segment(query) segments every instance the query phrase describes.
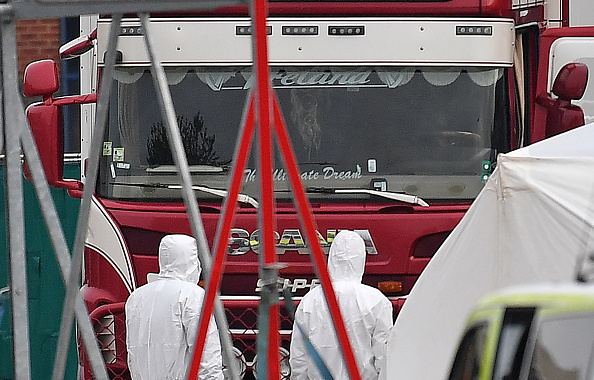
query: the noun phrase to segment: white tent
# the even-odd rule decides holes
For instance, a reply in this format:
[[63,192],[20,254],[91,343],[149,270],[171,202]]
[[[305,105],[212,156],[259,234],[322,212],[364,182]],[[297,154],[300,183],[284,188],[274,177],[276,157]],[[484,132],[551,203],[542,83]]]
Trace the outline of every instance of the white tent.
[[386,379],[441,380],[447,378],[453,357],[468,315],[479,298],[498,289],[512,285],[539,282],[567,282],[575,279],[576,263],[583,262],[583,255],[594,251],[594,124],[590,124],[498,157],[497,167],[481,192],[464,217],[437,252],[413,288],[392,330],[388,345]]

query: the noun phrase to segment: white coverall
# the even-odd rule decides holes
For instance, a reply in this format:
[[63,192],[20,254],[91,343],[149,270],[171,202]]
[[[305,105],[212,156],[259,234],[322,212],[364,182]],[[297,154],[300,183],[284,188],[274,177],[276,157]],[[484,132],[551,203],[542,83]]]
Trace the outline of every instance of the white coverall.
[[[377,289],[361,283],[366,259],[365,243],[359,235],[352,231],[343,230],[337,234],[331,246],[328,261],[328,270],[337,298],[362,379],[367,380],[378,379],[381,367],[384,363],[386,344],[390,328],[393,324],[392,315],[392,303]],[[321,285],[308,292],[303,298],[296,311],[295,322],[299,323],[328,368],[335,380],[350,380],[340,349]],[[294,324],[290,352],[291,380],[323,379],[310,355],[306,350],[303,338],[298,328]]]
[[[160,271],[155,280],[135,290],[129,297],[125,305],[126,319],[126,335],[128,355],[128,363],[132,380],[146,380],[185,379],[193,354],[201,309],[205,292],[198,284],[201,268],[197,255],[197,248],[195,238],[185,235],[167,235],[161,240],[159,248],[159,263]],[[216,325],[211,318],[199,372],[199,379],[223,379],[221,349]]]

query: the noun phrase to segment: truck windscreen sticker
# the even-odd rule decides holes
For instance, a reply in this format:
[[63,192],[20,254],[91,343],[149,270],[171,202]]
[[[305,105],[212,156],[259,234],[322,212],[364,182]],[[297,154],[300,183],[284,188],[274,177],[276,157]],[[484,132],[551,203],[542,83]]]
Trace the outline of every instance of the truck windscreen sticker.
[[[324,180],[341,180],[343,181],[360,179],[363,177],[361,165],[357,165],[353,170],[339,170],[332,166],[327,166],[319,170],[312,169],[301,173],[301,181]],[[288,181],[288,174],[283,168],[276,168],[273,173],[273,181]],[[257,179],[257,169],[253,168],[246,168],[244,172],[245,176],[245,182],[255,182]]]
[[104,141],[106,142],[103,142],[103,147],[102,152],[103,156],[111,156],[112,154],[112,142],[108,141]]
[[113,151],[113,161],[116,162],[120,162],[124,161],[124,148],[122,147],[118,147],[120,148],[114,148]]
[[[495,83],[501,76],[503,71],[477,68],[434,68],[392,67],[368,67],[350,68],[328,67],[287,68],[271,67],[270,79],[274,88],[332,88],[336,87],[353,88],[397,88],[405,85],[411,81],[416,72],[420,72],[427,82],[435,86],[444,86],[454,81],[465,71],[474,83],[480,86],[489,86]],[[166,74],[168,85],[180,84],[187,75],[195,75],[213,91],[234,90],[246,90],[254,87],[255,77],[250,68],[219,68],[215,70],[202,68],[186,67],[166,68]],[[114,79],[121,83],[130,84],[139,80],[147,69],[138,68],[121,68],[114,71]],[[447,82],[442,81],[445,75]]]

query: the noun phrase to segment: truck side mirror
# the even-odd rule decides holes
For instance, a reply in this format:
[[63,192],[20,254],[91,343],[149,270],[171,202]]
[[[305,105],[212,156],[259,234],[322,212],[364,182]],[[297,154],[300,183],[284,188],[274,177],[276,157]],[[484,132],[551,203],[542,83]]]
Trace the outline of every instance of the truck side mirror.
[[[30,125],[32,133],[38,149],[47,180],[50,186],[60,188],[65,188],[69,190],[81,190],[83,185],[79,181],[63,179],[64,163],[64,134],[61,122],[61,110],[57,101],[52,97],[59,88],[59,81],[57,65],[53,60],[42,60],[31,63],[27,67],[24,74],[23,92],[26,97],[42,96],[42,101],[30,105],[26,110],[26,115]],[[25,166],[25,176],[30,179],[29,167]]]
[[93,32],[88,35],[83,35],[73,40],[68,42],[60,47],[59,52],[61,59],[66,60],[78,57],[85,53],[93,48],[93,41],[95,41],[97,37],[97,28]]
[[54,61],[49,59],[34,62],[28,65],[25,70],[24,77],[23,92],[26,97],[42,96],[45,100],[53,95],[59,88],[59,80],[57,66]]
[[552,92],[557,98],[555,99],[546,94],[540,95],[537,99],[538,103],[547,107],[546,128],[546,132],[545,137],[549,137],[569,130],[584,125],[584,114],[582,109],[577,105],[572,104],[571,101],[581,99],[585,91],[588,79],[588,67],[583,63],[571,62],[562,67],[554,81]]
[[560,99],[568,101],[581,99],[585,91],[588,79],[588,66],[582,63],[572,62],[574,63],[569,63],[562,67],[555,80],[553,85],[552,92]]

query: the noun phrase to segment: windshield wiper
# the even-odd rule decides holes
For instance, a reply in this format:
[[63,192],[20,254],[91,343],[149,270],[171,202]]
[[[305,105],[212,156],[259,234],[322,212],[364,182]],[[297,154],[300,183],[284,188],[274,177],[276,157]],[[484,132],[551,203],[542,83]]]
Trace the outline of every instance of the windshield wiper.
[[[191,189],[214,195],[224,198],[228,195],[228,191],[219,189],[209,188],[211,187],[193,185]],[[255,208],[259,207],[258,201],[249,195],[240,193],[238,196],[238,201],[243,203],[247,203],[251,205]],[[172,189],[181,189],[181,185],[167,185],[167,188]]]
[[306,190],[307,192],[318,193],[341,194],[367,194],[412,204],[417,204],[424,207],[429,207],[429,204],[420,197],[402,193],[391,192],[385,191],[380,191],[368,189],[338,189],[322,187],[307,187]]
[[[176,189],[181,189],[181,185],[176,185],[156,183],[137,183],[113,182],[112,185],[127,186],[131,186],[153,188]],[[224,198],[229,194],[226,190],[216,189],[205,186],[193,185],[192,190],[199,191]],[[259,207],[258,201],[252,197],[248,195],[239,193],[238,197],[238,201],[242,203],[246,203],[251,205],[255,208]]]
[[[189,165],[189,169],[190,173],[197,174],[221,173],[228,170],[224,166],[206,165]],[[146,168],[146,173],[159,174],[174,174],[178,172],[178,168],[174,165],[160,165]]]

